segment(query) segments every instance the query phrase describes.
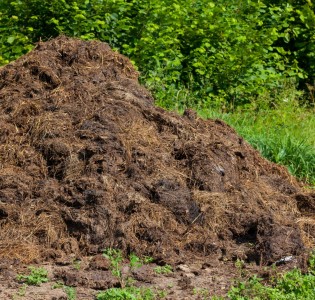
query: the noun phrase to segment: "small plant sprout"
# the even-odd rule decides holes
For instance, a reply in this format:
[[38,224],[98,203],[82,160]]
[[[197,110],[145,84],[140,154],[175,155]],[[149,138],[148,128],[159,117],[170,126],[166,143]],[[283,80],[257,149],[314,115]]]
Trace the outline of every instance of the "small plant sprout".
[[99,300],[152,300],[156,299],[154,292],[152,290],[148,288],[126,287],[124,288],[111,288],[103,292],[101,292],[96,295],[96,299]]
[[129,256],[130,263],[130,267],[133,268],[138,268],[145,264],[148,264],[154,261],[154,259],[153,258],[149,256],[145,256],[142,258],[139,257],[133,253],[132,252]]
[[144,256],[143,261],[144,264],[148,264],[153,262],[154,260],[154,258],[149,256]]
[[80,270],[81,266],[81,261],[79,260],[74,260],[73,262],[73,266],[76,270]]
[[21,274],[17,275],[17,279],[24,282],[28,285],[39,285],[48,281],[48,272],[46,269],[42,268],[29,267],[30,271],[31,271],[29,275],[25,275]]
[[111,264],[112,274],[115,276],[120,278],[122,274],[121,273],[121,264],[123,260],[122,254],[120,250],[112,249],[113,248],[108,248],[104,250],[103,255],[109,260]]
[[154,268],[154,271],[158,274],[168,274],[173,272],[173,270],[171,266],[167,264],[168,265],[162,266],[158,266]]
[[75,300],[76,298],[76,289],[73,287],[72,287],[65,285],[61,282],[57,282],[51,287],[54,289],[60,288],[64,290],[67,295],[67,299],[70,300]]
[[195,288],[193,289],[193,293],[194,295],[198,295],[200,296],[204,299],[208,299],[206,298],[209,297],[209,290],[204,288]]
[[18,292],[13,295],[13,300],[16,300],[20,298],[20,297],[24,297],[26,293],[26,290],[27,286],[28,285],[24,284],[19,288]]
[[143,263],[140,258],[133,253],[132,252],[129,256],[130,264],[131,268],[138,268],[142,266],[143,264]]

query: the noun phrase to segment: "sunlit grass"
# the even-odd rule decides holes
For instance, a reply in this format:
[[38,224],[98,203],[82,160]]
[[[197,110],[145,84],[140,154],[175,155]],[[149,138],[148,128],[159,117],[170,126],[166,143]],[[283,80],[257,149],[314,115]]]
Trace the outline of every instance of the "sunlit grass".
[[263,156],[272,161],[286,166],[292,174],[310,184],[315,186],[315,117],[313,111],[294,106],[283,107],[283,106],[275,109],[263,110],[257,112],[249,111],[242,111],[231,113],[222,113],[212,110],[205,110],[199,111],[199,114],[205,118],[220,118],[236,129],[238,133],[244,137],[248,142],[261,152]]

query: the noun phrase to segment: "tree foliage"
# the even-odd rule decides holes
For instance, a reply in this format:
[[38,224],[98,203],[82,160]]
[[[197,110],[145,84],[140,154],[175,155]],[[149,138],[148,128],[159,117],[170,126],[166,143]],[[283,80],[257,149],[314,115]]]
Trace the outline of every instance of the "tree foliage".
[[189,88],[196,96],[196,106],[203,107],[214,105],[245,105],[255,100],[258,95],[267,92],[271,94],[284,87],[285,81],[294,79],[300,88],[304,88],[306,82],[311,82],[315,77],[315,22],[314,7],[311,0],[288,0],[284,1],[274,0],[152,0],[57,0],[45,1],[37,0],[18,0],[14,1],[2,0],[0,4],[0,64],[5,64],[30,50],[37,41],[52,38],[62,33],[71,36],[87,39],[98,39],[109,43],[113,48],[130,57],[141,72],[143,81],[157,92],[172,89]]

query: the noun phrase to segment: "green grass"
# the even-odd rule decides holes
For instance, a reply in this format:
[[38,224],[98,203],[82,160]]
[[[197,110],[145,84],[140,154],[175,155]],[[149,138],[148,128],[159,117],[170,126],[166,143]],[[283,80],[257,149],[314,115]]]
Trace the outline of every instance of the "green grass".
[[[315,283],[315,276],[311,274],[302,275],[300,270],[295,269],[293,271],[286,273],[283,277],[278,280],[274,286],[266,286],[261,283],[262,279],[255,277],[252,278],[246,282],[241,282],[230,290],[228,293],[228,299],[233,300],[293,300],[291,299],[300,300],[308,300],[315,299],[315,291],[314,287]],[[215,299],[224,299],[222,298],[212,298]]]
[[[302,274],[300,270],[294,269],[276,280],[274,286],[269,286],[262,284],[262,279],[258,278],[255,276],[245,282],[239,282],[236,286],[232,287],[228,294],[228,299],[233,300],[306,300],[311,300],[315,299],[315,278],[314,274],[310,273],[306,274]],[[225,298],[217,297],[212,298],[217,300]]]
[[314,187],[315,183],[315,112],[314,107],[305,108],[298,104],[307,102],[307,95],[296,89],[294,82],[289,81],[285,82],[281,91],[275,92],[271,91],[267,94],[260,95],[257,99],[253,99],[251,104],[235,107],[233,102],[224,104],[218,100],[218,104],[214,101],[209,109],[198,96],[186,88],[171,88],[167,90],[159,89],[155,92],[156,104],[170,110],[174,110],[182,113],[185,107],[194,108],[202,118],[220,118],[230,125],[254,147],[259,150],[264,157],[272,161],[287,167],[292,174],[308,184]]
[[300,108],[293,109],[293,107],[284,108],[282,107],[277,109],[260,111],[255,113],[249,112],[220,113],[215,111],[199,111],[200,115],[207,118],[221,118],[234,128],[241,135],[266,158],[279,164],[286,166],[293,175],[311,185],[315,185],[315,121],[314,112]]
[[313,253],[310,258],[309,263],[309,270],[305,275],[298,269],[294,269],[282,275],[278,275],[269,282],[269,284],[263,284],[261,279],[255,276],[246,281],[240,281],[233,287],[232,287],[228,293],[227,298],[217,297],[213,297],[212,300],[222,300],[224,299],[237,300],[310,300],[315,299],[315,254]]
[[266,158],[272,161],[287,167],[292,174],[310,185],[315,186],[315,117],[314,110],[301,107],[295,99],[290,99],[290,101],[282,101],[277,100],[273,108],[260,104],[261,106],[253,106],[225,113],[218,109],[208,109],[202,108],[197,110],[200,116],[204,118],[220,118],[230,125]]

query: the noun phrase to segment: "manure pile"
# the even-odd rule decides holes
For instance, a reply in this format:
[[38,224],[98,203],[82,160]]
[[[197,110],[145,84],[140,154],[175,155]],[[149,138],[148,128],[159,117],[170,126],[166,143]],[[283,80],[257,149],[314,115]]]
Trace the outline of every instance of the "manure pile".
[[108,247],[119,248],[127,252],[149,255],[170,262],[215,258],[225,260],[238,258],[265,265],[288,255],[301,255],[312,239],[315,205],[314,195],[306,195],[285,169],[265,160],[230,127],[220,120],[200,120],[193,111],[187,110],[183,117],[156,107],[150,93],[138,84],[138,74],[126,57],[114,52],[104,43],[60,37],[37,45],[34,50],[12,63],[0,69],[0,257],[17,258],[28,263],[35,259],[57,259],[70,253],[81,255],[95,254]]

